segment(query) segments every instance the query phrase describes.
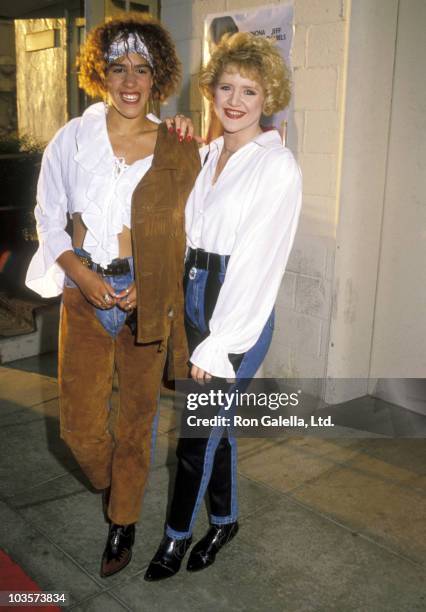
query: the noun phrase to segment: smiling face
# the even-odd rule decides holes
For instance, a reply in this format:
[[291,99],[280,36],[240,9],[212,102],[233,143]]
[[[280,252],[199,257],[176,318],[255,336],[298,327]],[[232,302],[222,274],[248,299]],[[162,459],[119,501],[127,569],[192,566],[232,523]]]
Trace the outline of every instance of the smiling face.
[[146,60],[139,55],[134,53],[129,54],[115,60],[108,67],[105,84],[108,92],[109,103],[119,114],[127,118],[135,118],[145,113],[145,106],[148,101],[153,83],[152,71]]
[[259,123],[262,112],[265,97],[263,89],[259,82],[242,75],[236,70],[229,68],[224,70],[220,76],[214,89],[214,109],[217,116],[223,125],[224,131],[229,133],[254,134],[259,131]]

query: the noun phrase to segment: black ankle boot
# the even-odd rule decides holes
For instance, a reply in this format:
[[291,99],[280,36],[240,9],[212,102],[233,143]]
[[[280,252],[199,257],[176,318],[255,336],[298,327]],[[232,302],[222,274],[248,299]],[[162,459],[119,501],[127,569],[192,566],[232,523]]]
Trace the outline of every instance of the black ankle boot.
[[187,571],[198,571],[206,568],[214,563],[217,552],[237,534],[239,527],[237,521],[222,525],[212,525],[207,533],[194,547],[191,551],[187,566]]
[[135,524],[123,525],[119,525],[114,523],[110,523],[109,531],[106,546],[103,554],[100,575],[103,577],[108,577],[120,571],[127,566],[131,559],[132,555],[132,548],[135,538]]
[[182,560],[192,541],[192,536],[184,539],[176,539],[165,535],[143,578],[148,581],[156,581],[170,577],[176,574],[180,568]]

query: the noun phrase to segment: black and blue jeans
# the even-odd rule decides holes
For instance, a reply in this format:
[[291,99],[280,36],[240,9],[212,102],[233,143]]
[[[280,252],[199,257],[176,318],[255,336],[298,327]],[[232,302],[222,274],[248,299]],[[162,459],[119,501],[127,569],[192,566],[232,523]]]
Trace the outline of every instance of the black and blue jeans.
[[[180,438],[177,447],[178,464],[173,495],[166,530],[168,536],[176,538],[185,538],[192,534],[193,526],[202,502],[207,492],[210,509],[210,523],[217,525],[232,523],[237,519],[238,512],[237,497],[237,444],[231,430],[225,427],[213,427],[208,438]],[[209,322],[214,310],[218,296],[226,275],[227,257],[221,255],[219,270],[214,272],[186,264],[184,284],[185,298],[185,324],[190,353],[209,335]],[[244,354],[230,354],[229,358],[236,372],[236,380],[253,378],[264,359],[271,343],[274,323],[274,310],[265,325],[261,334],[255,345]]]

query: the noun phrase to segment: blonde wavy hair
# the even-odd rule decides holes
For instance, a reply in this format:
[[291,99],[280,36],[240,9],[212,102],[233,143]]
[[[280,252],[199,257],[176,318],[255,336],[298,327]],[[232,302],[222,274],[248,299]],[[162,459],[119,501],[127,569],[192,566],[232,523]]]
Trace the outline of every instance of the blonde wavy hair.
[[158,20],[148,14],[123,13],[123,15],[95,28],[88,33],[85,43],[81,47],[77,58],[77,62],[79,86],[91,97],[99,97],[105,100],[107,96],[105,81],[108,68],[105,56],[112,42],[120,35],[126,36],[131,33],[138,34],[145,43],[154,62],[153,76],[152,99],[163,101],[177,91],[181,77],[181,64],[176,54],[175,47],[170,35]]
[[291,85],[290,72],[274,42],[268,39],[243,32],[238,32],[233,34],[225,34],[213,53],[207,65],[201,70],[199,78],[199,86],[202,93],[209,101],[213,101],[215,87],[224,70],[231,71],[235,70],[244,76],[257,82],[262,86],[265,97],[263,112],[267,117],[285,108],[289,103],[291,96]]

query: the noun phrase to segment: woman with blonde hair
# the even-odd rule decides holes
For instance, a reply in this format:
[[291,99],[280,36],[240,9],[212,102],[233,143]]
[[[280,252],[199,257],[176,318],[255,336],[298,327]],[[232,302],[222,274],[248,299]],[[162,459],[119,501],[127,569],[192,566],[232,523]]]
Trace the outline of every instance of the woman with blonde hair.
[[[79,56],[79,83],[88,95],[104,101],[90,105],[81,117],[70,120],[55,136],[45,150],[38,186],[36,216],[40,245],[29,266],[26,284],[45,298],[62,294],[59,348],[60,431],[94,488],[103,490],[103,506],[110,527],[101,565],[102,578],[118,572],[129,563],[150,463],[151,435],[169,340],[173,339],[173,348],[168,361],[178,376],[187,375],[187,349],[183,321],[184,206],[200,166],[198,151],[194,142],[181,142],[153,115],[145,113],[150,101],[162,101],[175,92],[182,72],[171,37],[161,24],[152,17],[126,15],[91,30]],[[114,369],[119,375],[119,409],[110,420],[110,402]],[[72,238],[66,231],[68,217],[73,221]]]
[[[278,130],[262,131],[261,114],[270,115],[286,107],[290,99],[289,73],[279,52],[271,41],[246,33],[237,33],[223,38],[200,76],[201,91],[211,102],[224,134],[201,150],[202,168],[186,205],[187,252],[185,270],[185,322],[190,352],[191,373],[194,380],[204,384],[213,377],[239,380],[252,378],[265,358],[272,337],[274,321],[274,305],[295,235],[301,206],[301,175],[292,153],[283,145]],[[145,580],[159,580],[175,575],[191,543],[194,523],[206,491],[210,502],[210,529],[191,551],[187,567],[191,571],[203,570],[214,562],[217,552],[238,532],[236,485],[236,441],[229,428],[213,427],[208,438],[180,438],[177,448],[178,463],[174,489],[164,537],[145,574]]]

